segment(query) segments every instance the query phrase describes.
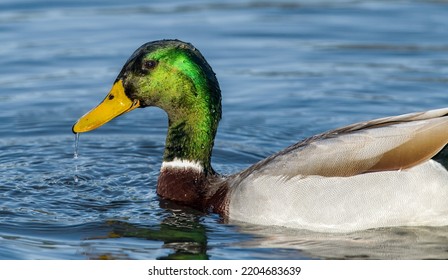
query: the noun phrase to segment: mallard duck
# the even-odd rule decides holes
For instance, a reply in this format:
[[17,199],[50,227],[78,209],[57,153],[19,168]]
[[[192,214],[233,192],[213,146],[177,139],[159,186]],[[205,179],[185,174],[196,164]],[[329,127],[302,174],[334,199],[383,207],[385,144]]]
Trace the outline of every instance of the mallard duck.
[[448,225],[448,173],[443,162],[444,148],[448,141],[448,108],[383,118],[351,125],[308,138],[273,155],[236,174],[221,177],[211,166],[211,158],[214,141],[221,115],[221,97],[220,88],[214,72],[200,52],[191,44],[177,40],[161,40],[144,44],[134,52],[125,64],[115,81],[110,92],[100,104],[80,118],[73,127],[73,133],[86,132],[97,128],[118,116],[138,108],[154,106],[162,108],[168,114],[168,129],[163,159],[157,185],[157,194],[162,197],[207,212],[219,213],[227,220],[328,232],[345,232],[382,227],[405,226],[437,226]]

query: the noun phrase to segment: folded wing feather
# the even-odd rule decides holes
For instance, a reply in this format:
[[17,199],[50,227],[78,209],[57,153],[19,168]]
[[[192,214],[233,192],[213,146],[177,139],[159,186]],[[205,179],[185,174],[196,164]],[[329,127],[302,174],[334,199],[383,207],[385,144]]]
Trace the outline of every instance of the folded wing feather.
[[266,175],[280,175],[286,177],[317,175],[330,177],[339,176],[349,176],[369,172],[407,169],[432,158],[448,143],[448,108],[424,112],[384,118],[362,123],[358,123],[312,137],[296,144],[256,164],[239,175],[261,172]]

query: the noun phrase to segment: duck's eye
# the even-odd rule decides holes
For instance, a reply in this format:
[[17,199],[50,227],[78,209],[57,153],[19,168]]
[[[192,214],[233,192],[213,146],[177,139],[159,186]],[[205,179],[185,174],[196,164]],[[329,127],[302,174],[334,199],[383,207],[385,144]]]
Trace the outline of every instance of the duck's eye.
[[156,67],[157,63],[155,60],[148,60],[143,63],[143,70],[148,71],[154,69]]

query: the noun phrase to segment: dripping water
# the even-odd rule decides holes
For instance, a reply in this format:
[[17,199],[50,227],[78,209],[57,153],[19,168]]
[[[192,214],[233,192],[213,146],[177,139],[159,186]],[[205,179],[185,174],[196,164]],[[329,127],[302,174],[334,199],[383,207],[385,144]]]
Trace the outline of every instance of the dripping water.
[[79,133],[76,133],[75,136],[74,152],[74,159],[77,159],[78,158],[78,154],[79,138]]
[[74,157],[73,157],[75,161],[75,167],[74,182],[77,183],[78,183],[78,175],[77,177],[78,170],[78,166],[77,162],[78,156],[79,138],[79,133],[76,133],[75,136],[74,153]]

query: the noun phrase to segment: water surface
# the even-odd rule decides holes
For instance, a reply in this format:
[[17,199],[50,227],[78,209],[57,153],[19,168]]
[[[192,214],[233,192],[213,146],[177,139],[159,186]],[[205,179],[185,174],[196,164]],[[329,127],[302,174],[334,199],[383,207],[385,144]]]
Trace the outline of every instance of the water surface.
[[384,228],[344,234],[326,234],[290,229],[224,222],[216,215],[208,215],[161,200],[154,193],[162,156],[167,122],[165,113],[155,108],[133,111],[90,133],[80,135],[79,158],[73,159],[74,139],[70,128],[77,119],[103,99],[123,64],[134,50],[145,42],[165,38],[176,38],[191,42],[203,53],[217,74],[223,93],[223,116],[215,144],[213,163],[215,170],[225,174],[236,172],[279,150],[304,138],[345,124],[380,117],[447,106],[448,42],[448,2],[444,1],[218,1],[77,1],[3,0],[0,4],[0,245],[0,259],[310,259],[428,259],[448,259],[448,227],[432,228]]

